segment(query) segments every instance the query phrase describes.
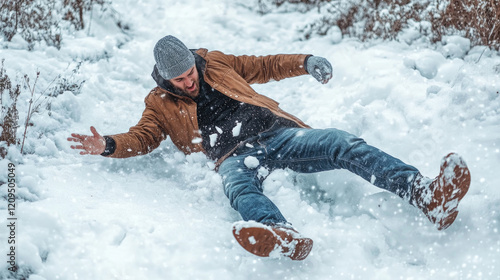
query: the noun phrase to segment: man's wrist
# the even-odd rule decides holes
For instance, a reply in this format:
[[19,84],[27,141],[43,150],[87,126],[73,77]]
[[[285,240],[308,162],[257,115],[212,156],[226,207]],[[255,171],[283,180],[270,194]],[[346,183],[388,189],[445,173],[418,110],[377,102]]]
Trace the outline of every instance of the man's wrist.
[[105,149],[103,153],[100,154],[103,156],[108,156],[112,154],[113,154],[116,149],[116,143],[114,139],[112,137],[108,136],[104,136],[105,144]]
[[307,55],[305,59],[304,60],[304,68],[310,75],[309,71],[307,71],[307,63],[309,58],[313,56],[314,55]]

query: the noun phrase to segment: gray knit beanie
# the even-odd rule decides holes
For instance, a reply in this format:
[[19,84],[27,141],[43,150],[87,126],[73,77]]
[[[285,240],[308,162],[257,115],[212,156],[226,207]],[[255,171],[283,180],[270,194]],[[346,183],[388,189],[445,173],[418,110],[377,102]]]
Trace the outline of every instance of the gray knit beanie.
[[165,79],[168,80],[179,76],[195,65],[195,59],[193,53],[177,38],[170,35],[165,37],[164,37],[157,42],[154,48],[154,54],[156,65],[160,75]]

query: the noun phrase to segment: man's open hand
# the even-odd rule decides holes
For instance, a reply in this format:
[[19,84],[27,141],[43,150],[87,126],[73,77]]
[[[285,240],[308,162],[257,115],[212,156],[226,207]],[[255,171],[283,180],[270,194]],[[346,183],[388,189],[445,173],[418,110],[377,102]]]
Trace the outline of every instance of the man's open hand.
[[89,154],[94,155],[98,155],[102,154],[105,150],[106,144],[104,137],[99,134],[93,126],[91,126],[90,129],[93,135],[92,136],[76,134],[74,133],[70,135],[73,136],[66,139],[69,141],[76,142],[80,144],[71,146],[72,149],[81,150],[79,154],[84,155]]

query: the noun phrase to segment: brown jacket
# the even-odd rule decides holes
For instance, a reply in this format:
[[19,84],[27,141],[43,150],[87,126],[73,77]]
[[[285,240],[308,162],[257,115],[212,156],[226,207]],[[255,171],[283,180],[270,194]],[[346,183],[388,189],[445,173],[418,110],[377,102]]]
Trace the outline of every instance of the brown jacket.
[[[156,148],[169,136],[175,145],[186,154],[197,152],[205,152],[201,143],[201,137],[197,119],[197,107],[195,102],[188,97],[180,96],[159,87],[155,87],[145,99],[146,107],[140,120],[137,125],[130,128],[129,132],[115,135],[111,135],[116,144],[116,150],[108,157],[123,158],[149,153]],[[246,103],[270,109],[275,115],[292,120],[302,127],[308,127],[302,121],[290,114],[280,109],[277,102],[254,91],[249,84],[258,83],[264,83],[274,80],[278,81],[285,78],[308,74],[304,67],[304,62],[307,55],[240,56],[227,55],[217,51],[209,52],[205,49],[200,49],[195,52],[204,59],[206,64],[203,74],[204,80],[214,89],[236,100]],[[218,163],[222,162],[223,158]]]

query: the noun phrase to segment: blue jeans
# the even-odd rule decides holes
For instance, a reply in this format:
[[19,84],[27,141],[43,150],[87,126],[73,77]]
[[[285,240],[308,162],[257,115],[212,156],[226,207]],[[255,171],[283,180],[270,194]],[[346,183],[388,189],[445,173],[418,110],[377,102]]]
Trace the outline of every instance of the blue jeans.
[[219,167],[219,172],[222,177],[225,194],[229,199],[232,207],[239,212],[244,220],[252,220],[263,223],[283,223],[287,222],[275,204],[263,194],[262,183],[263,179],[259,175],[259,168],[264,167],[270,170],[288,168],[297,172],[310,173],[338,169],[346,169],[372,183],[376,186],[396,194],[408,201],[410,196],[413,182],[419,173],[415,167],[408,165],[376,148],[367,144],[364,140],[341,130],[331,129],[280,128],[261,133],[252,138],[235,150],[234,155],[227,158]]

